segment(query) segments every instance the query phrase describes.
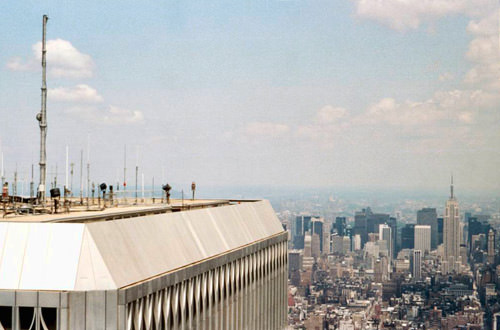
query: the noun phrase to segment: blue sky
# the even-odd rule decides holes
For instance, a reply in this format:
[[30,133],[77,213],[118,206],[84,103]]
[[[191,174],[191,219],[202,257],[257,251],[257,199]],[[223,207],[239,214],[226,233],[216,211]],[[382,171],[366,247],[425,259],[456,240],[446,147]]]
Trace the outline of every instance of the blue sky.
[[39,132],[34,117],[40,106],[40,68],[32,46],[41,39],[41,17],[45,12],[50,16],[48,31],[49,100],[49,170],[63,173],[65,146],[69,145],[72,162],[79,163],[79,153],[90,142],[93,181],[115,180],[123,165],[123,146],[127,144],[129,168],[137,162],[147,178],[153,176],[188,186],[193,179],[202,185],[278,185],[392,187],[415,189],[431,189],[447,185],[449,173],[454,171],[458,185],[469,190],[498,190],[500,181],[498,143],[499,70],[498,27],[497,3],[493,0],[464,0],[406,1],[404,6],[398,0],[268,1],[207,1],[121,2],[21,1],[6,3],[0,15],[0,132],[7,176],[11,176],[16,165],[23,173],[37,160]]

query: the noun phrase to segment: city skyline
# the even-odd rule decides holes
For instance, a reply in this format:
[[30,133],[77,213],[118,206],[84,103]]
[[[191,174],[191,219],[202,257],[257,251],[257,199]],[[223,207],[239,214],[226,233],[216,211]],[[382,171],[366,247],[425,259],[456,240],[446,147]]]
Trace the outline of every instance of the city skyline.
[[497,108],[499,104],[498,4],[491,0],[477,2],[440,0],[430,3],[386,1],[383,8],[370,1],[355,0],[334,2],[262,1],[229,5],[218,1],[201,4],[168,2],[162,5],[102,4],[10,3],[0,15],[0,27],[6,32],[0,39],[3,52],[0,56],[0,109],[3,119],[0,124],[0,136],[7,174],[11,177],[16,165],[25,176],[38,158],[38,128],[34,117],[39,110],[40,66],[38,57],[42,14],[48,13],[48,86],[48,170],[64,169],[65,146],[69,144],[71,161],[78,164],[81,149],[91,146],[92,177],[95,181],[120,179],[123,166],[123,145],[128,147],[128,168],[138,164],[147,177],[189,183],[193,180],[208,185],[353,186],[432,190],[443,186],[452,171],[458,179],[461,191],[485,192],[498,191],[500,155],[495,151],[499,141]]

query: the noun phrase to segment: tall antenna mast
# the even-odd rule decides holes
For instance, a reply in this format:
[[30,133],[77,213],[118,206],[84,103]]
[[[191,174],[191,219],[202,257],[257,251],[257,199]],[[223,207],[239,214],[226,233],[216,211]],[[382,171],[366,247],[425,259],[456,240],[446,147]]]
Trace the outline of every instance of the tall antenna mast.
[[38,196],[39,202],[44,203],[46,195],[46,149],[47,122],[46,105],[47,97],[46,74],[46,27],[48,19],[48,15],[43,15],[43,25],[42,48],[42,76],[41,99],[41,112],[37,115],[37,119],[39,122],[41,140],[40,141],[40,160],[39,164],[40,168],[40,181],[38,189]]
[[80,197],[80,204],[83,205],[83,149],[81,149],[80,169],[80,187],[79,191]]
[[453,179],[453,174],[451,174],[451,186],[450,184],[451,197],[449,198],[454,199],[454,194]]

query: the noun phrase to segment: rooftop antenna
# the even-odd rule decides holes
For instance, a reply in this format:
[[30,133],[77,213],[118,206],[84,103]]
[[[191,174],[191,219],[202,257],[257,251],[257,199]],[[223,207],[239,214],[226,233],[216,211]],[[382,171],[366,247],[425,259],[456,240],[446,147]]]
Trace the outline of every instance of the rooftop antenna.
[[136,158],[135,176],[135,204],[139,203],[138,202],[138,172],[139,166],[138,168],[139,156],[139,150],[137,146],[136,153],[137,153]]
[[4,183],[5,183],[4,166],[4,154],[2,150],[1,155],[1,183],[3,188]]
[[69,189],[69,148],[67,144],[66,147],[66,154],[65,173],[65,180],[64,191],[64,195],[65,199],[67,196],[68,198],[67,193]]
[[88,134],[87,139],[87,210],[89,207],[90,187],[90,137]]
[[41,112],[37,114],[37,120],[39,121],[40,133],[40,160],[39,164],[40,168],[40,181],[38,189],[38,199],[42,204],[45,202],[46,194],[46,146],[47,124],[46,104],[47,98],[46,71],[46,27],[48,19],[48,15],[43,15],[43,23],[42,46],[42,76],[41,99]]
[[126,179],[126,169],[127,171],[126,162],[126,145],[124,145],[124,170],[123,175],[124,173],[123,180],[123,192],[124,200],[126,203],[126,188],[127,184]]
[[454,199],[454,193],[453,178],[453,174],[451,174],[451,183],[450,187],[451,195],[451,199]]
[[83,205],[83,149],[81,149],[80,169],[80,187],[79,191],[80,199],[80,204]]
[[30,190],[30,199],[34,197],[34,164],[32,164],[31,167],[31,173]]
[[71,177],[70,182],[70,189],[69,187],[70,191],[71,197],[73,197],[73,181],[74,169],[74,165],[75,165],[72,161],[70,164],[70,173]]
[[18,171],[17,164],[16,162],[15,172],[14,170],[14,175],[13,192],[14,196],[17,196],[18,176]]
[[142,203],[146,202],[145,201],[145,187],[144,178],[144,174],[142,171],[141,176],[141,189]]

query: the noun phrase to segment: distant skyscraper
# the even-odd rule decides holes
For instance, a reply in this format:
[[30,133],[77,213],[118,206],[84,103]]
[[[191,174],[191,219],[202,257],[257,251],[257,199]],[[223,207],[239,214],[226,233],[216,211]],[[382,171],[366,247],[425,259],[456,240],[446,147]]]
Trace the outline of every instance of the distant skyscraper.
[[304,249],[304,236],[306,232],[310,229],[311,220],[312,216],[306,216],[300,215],[302,216],[297,216],[294,223],[292,234],[293,246],[296,249]]
[[495,261],[495,234],[493,230],[494,229],[490,229],[488,235],[488,252],[487,250],[488,256],[488,263],[493,265]]
[[490,219],[483,216],[471,216],[470,213],[467,217],[468,229],[468,240],[469,248],[472,252],[473,247],[472,242],[472,236],[477,235],[484,234],[486,237],[489,233],[490,228],[491,230],[491,226],[488,221]]
[[453,178],[452,176],[450,190],[451,191],[450,198],[446,203],[446,207],[445,211],[444,220],[443,236],[444,242],[444,250],[445,258],[448,262],[450,272],[454,266],[459,259],[460,255],[461,233],[460,226],[458,201],[456,199],[454,195],[453,186]]
[[363,248],[365,243],[368,241],[367,222],[367,215],[371,214],[371,212],[370,208],[366,208],[368,209],[364,209],[360,212],[356,212],[355,214],[354,221],[354,234],[356,235],[360,235],[361,241],[361,248]]
[[391,258],[392,260],[394,243],[392,237],[392,229],[387,224],[383,224],[379,226],[379,240],[384,240],[385,242],[386,240],[389,259],[390,262]]
[[[313,217],[311,220],[311,235],[317,234],[319,240],[319,244],[318,249],[319,247],[319,253],[323,252],[323,241],[324,237],[323,236],[325,224],[323,219],[321,218],[317,218]],[[314,239],[314,235],[313,238],[313,244],[315,244]]]
[[346,236],[346,217],[336,217],[335,222],[335,228],[339,236]]
[[303,251],[301,250],[290,250],[288,254],[289,256],[289,275],[294,272],[302,269]]
[[322,250],[322,254],[329,254],[331,251],[331,236],[330,231],[326,230],[323,233],[323,241]]
[[421,279],[422,257],[422,251],[418,250],[413,250],[412,259],[412,274],[415,279]]
[[353,238],[353,249],[354,251],[361,250],[361,236],[359,234],[355,234]]
[[437,213],[435,208],[423,208],[417,212],[417,225],[427,225],[431,227],[431,248],[436,250],[438,243],[438,230]]
[[400,249],[398,245],[397,238],[397,219],[393,217],[389,217],[388,221],[386,222],[389,226],[391,228],[392,248],[392,254],[391,259],[396,259],[397,257],[397,253],[398,253]]
[[304,257],[312,257],[312,238],[309,232],[307,232],[304,236]]
[[415,236],[415,224],[407,224],[402,228],[401,233],[401,249],[412,249],[414,248]]
[[349,237],[351,243],[350,250],[350,251],[354,251],[354,244],[353,229],[351,227],[347,227],[345,230],[345,236]]
[[438,245],[443,244],[443,237],[444,219],[441,217],[437,219],[438,227]]
[[320,257],[321,253],[321,246],[320,244],[321,240],[318,234],[314,233],[311,236],[311,256],[316,258]]
[[422,251],[422,253],[429,252],[431,249],[431,226],[427,225],[416,225],[414,228],[414,249]]

